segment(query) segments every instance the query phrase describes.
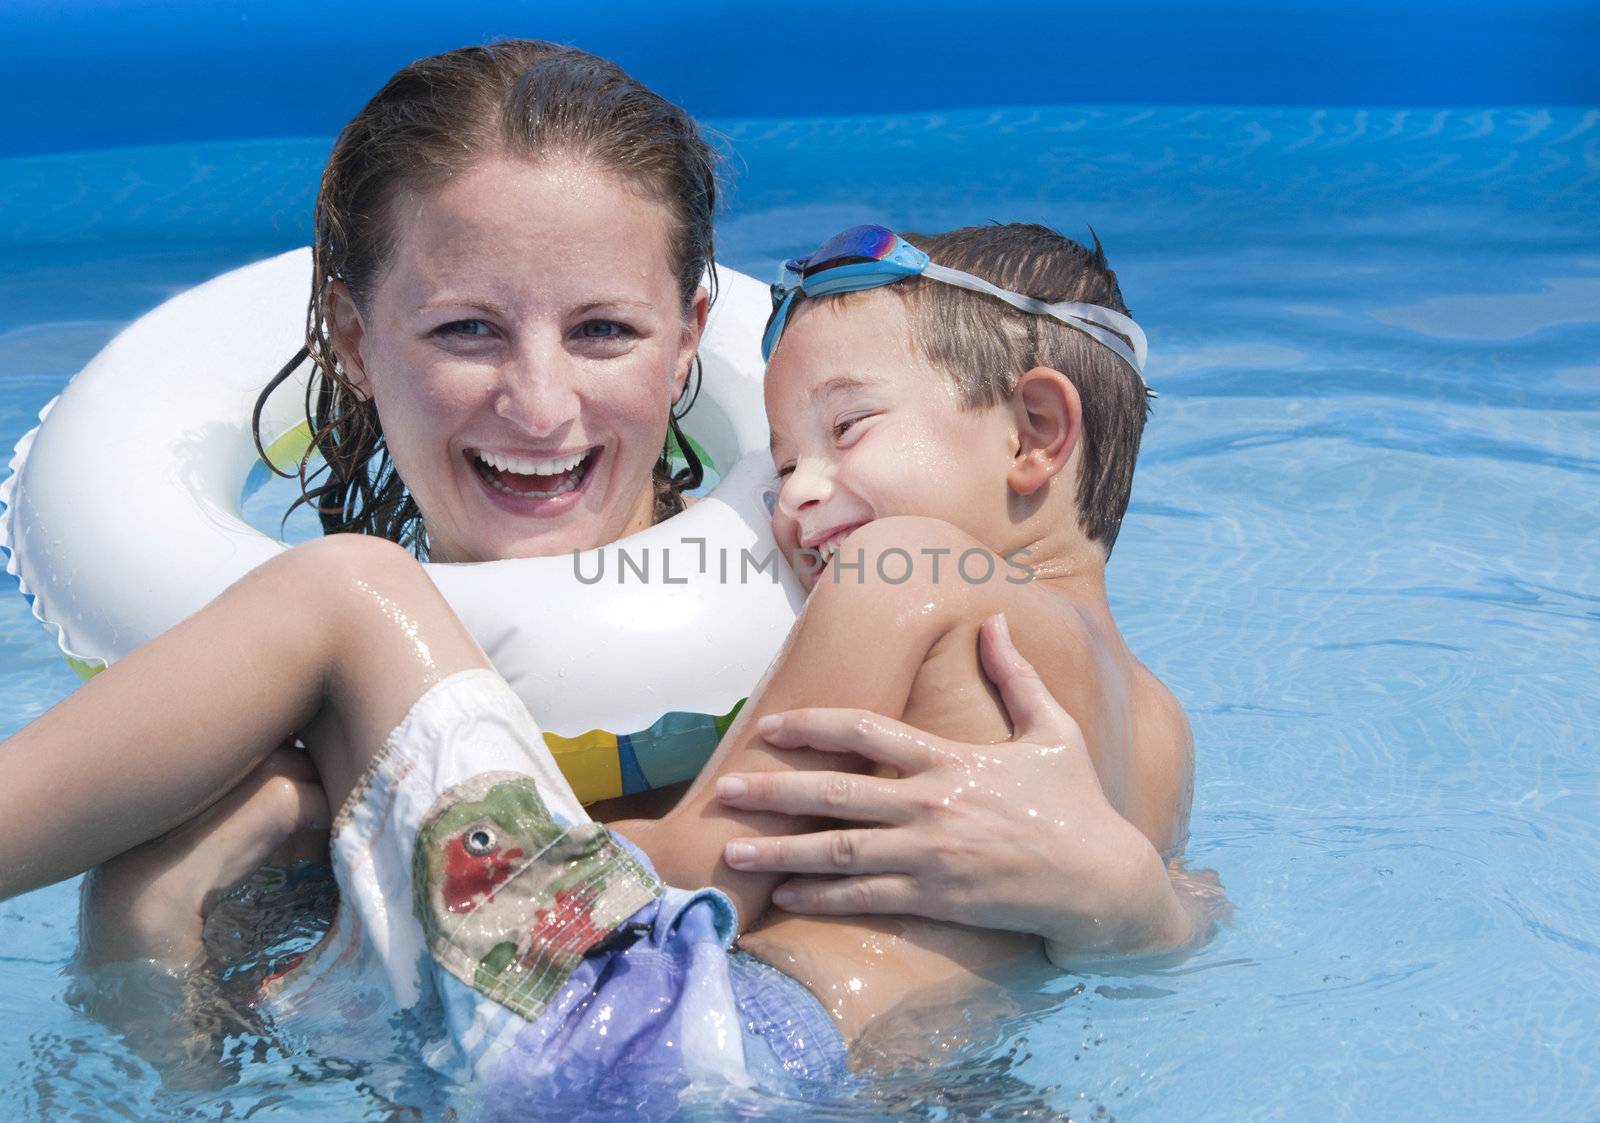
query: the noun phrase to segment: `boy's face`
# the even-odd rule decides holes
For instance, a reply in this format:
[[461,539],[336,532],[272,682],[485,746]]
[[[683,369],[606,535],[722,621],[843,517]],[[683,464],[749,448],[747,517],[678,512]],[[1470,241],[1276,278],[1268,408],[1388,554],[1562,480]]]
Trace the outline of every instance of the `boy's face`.
[[773,520],[775,538],[808,589],[822,567],[802,550],[815,551],[826,564],[846,533],[877,519],[898,515],[936,517],[963,529],[991,548],[998,548],[1007,523],[1008,475],[1017,436],[1008,408],[964,409],[950,377],[924,360],[913,345],[904,305],[893,293],[873,291],[855,296],[845,308],[831,301],[803,309],[787,329],[766,370],[765,395],[774,463],[782,484]]

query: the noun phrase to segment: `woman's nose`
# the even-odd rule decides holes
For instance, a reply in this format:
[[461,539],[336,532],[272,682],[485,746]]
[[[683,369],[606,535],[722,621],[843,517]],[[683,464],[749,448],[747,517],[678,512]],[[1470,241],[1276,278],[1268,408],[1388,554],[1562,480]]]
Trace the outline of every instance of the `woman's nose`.
[[778,496],[778,508],[788,518],[797,518],[803,510],[828,498],[832,490],[831,475],[825,467],[810,459],[800,459],[784,480]]
[[519,348],[509,361],[501,366],[495,391],[494,413],[534,437],[548,437],[577,416],[578,408],[577,380],[565,355],[559,353],[551,354],[530,348]]

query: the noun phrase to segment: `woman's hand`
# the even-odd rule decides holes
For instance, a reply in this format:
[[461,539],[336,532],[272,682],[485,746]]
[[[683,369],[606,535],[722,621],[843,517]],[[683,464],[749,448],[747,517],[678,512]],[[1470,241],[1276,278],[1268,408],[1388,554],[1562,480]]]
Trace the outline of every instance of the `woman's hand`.
[[153,960],[172,971],[184,971],[199,965],[205,956],[202,935],[206,915],[217,900],[249,878],[296,831],[328,828],[329,813],[320,780],[306,753],[287,747],[277,749],[225,797],[193,820],[105,863],[86,877],[82,908],[81,959],[88,967],[131,960]]
[[1001,617],[994,617],[981,630],[980,650],[985,671],[1000,691],[1015,731],[1012,743],[976,746],[933,737],[897,721],[859,710],[805,709],[763,717],[758,730],[770,745],[856,754],[899,773],[895,779],[839,772],[773,772],[724,776],[717,794],[729,806],[835,819],[864,825],[795,836],[735,839],[728,844],[724,858],[732,868],[830,876],[791,879],[776,890],[772,901],[786,911],[816,914],[898,913],[1046,936],[1052,957],[1177,948],[1193,939],[1195,926],[1156,849],[1107,802],[1079,728],[1012,645]]

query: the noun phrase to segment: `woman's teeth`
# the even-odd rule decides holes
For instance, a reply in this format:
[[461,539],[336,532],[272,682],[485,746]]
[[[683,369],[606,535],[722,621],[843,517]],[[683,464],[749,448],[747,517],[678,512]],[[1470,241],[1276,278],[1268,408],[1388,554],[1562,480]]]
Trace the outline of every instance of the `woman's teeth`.
[[581,481],[591,449],[569,456],[545,459],[525,458],[498,453],[474,450],[474,455],[480,474],[491,487],[505,494],[522,498],[552,498],[575,489]]
[[565,457],[542,460],[481,451],[476,452],[476,457],[492,468],[520,475],[554,475],[566,472],[582,463],[589,453],[585,451]]

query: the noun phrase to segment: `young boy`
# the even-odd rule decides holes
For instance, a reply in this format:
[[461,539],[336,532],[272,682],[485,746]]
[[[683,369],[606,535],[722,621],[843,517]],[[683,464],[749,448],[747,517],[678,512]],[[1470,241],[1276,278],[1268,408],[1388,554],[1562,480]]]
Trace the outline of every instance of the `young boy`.
[[[789,747],[764,716],[802,706],[861,707],[967,743],[1006,741],[1008,722],[979,662],[980,627],[992,671],[1003,638],[991,618],[1005,612],[1019,648],[1082,727],[1084,740],[1059,745],[1061,765],[1083,779],[1073,808],[1018,806],[1018,813],[1060,816],[1095,862],[1083,884],[1082,925],[1054,935],[1086,950],[1138,950],[1182,943],[1189,929],[1158,854],[1183,837],[1192,761],[1188,725],[1174,699],[1128,652],[1107,609],[1103,566],[1124,512],[1146,406],[1142,335],[1126,316],[1105,259],[1038,226],[975,228],[918,241],[938,262],[879,227],[844,232],[796,268],[768,333],[767,404],[779,477],[775,530],[812,589],[789,643],[683,802],[661,820],[592,824],[545,751],[536,726],[413,564],[375,542],[320,542],[263,567],[199,615],[132,656],[7,745],[17,770],[58,759],[66,776],[126,743],[187,754],[169,786],[153,794],[133,781],[121,805],[49,811],[52,848],[23,851],[0,893],[63,876],[178,820],[230,788],[288,731],[307,731],[335,816],[333,849],[343,902],[335,928],[306,962],[270,987],[280,1014],[317,1003],[318,979],[355,972],[342,1003],[384,991],[404,1008],[436,1003],[448,1030],[429,1062],[482,1080],[493,1102],[581,1098],[608,1084],[665,1090],[701,1074],[836,1083],[847,1045],[876,1017],[920,993],[954,998],[1000,962],[1040,952],[1040,938],[915,919],[763,918],[777,875],[728,867],[723,847],[738,836],[792,834],[794,817],[730,810],[714,796],[718,775],[838,765],[834,758]],[[329,600],[322,647],[301,652],[305,668],[275,669],[274,689],[245,718],[213,721],[205,700],[242,689],[247,671],[211,657],[221,636],[264,633],[289,590],[302,594],[307,570],[344,597]],[[175,679],[195,687],[188,712],[151,707],[145,694]],[[974,761],[971,784],[1005,788],[1004,761]]]
[[[1067,950],[1132,949],[1181,943],[1188,926],[1154,854],[1182,841],[1189,811],[1193,747],[1186,718],[1172,694],[1132,656],[1112,620],[1105,592],[1105,564],[1126,508],[1148,400],[1141,374],[1143,335],[1125,314],[1116,280],[1102,256],[1039,226],[1009,225],[898,239],[882,228],[859,228],[832,239],[795,271],[805,288],[784,295],[768,333],[767,409],[781,488],[774,516],[775,534],[811,590],[803,618],[754,706],[763,713],[817,702],[900,717],[910,725],[962,742],[1004,742],[1011,731],[979,662],[979,626],[1002,612],[1017,646],[1081,728],[1105,800],[1142,835],[1101,884],[1124,899],[1084,901],[1083,923]],[[1039,952],[1039,939],[901,917],[885,921],[775,914],[740,938],[741,947],[808,984],[850,1038],[911,992],[957,993],[1001,960]],[[709,815],[711,779],[735,767],[718,755],[677,809],[657,824],[617,824],[642,843],[669,884],[717,884],[739,900],[741,917],[759,916],[773,880],[744,881],[719,864],[704,838],[677,832],[683,819]],[[1071,326],[1040,312],[1040,302],[1071,302]],[[1004,762],[997,762],[972,783],[1004,788]],[[1084,805],[1078,823],[1117,830]],[[1094,839],[1096,855],[1120,853],[1112,840]],[[1022,814],[1061,814],[1064,809],[1018,807]]]

